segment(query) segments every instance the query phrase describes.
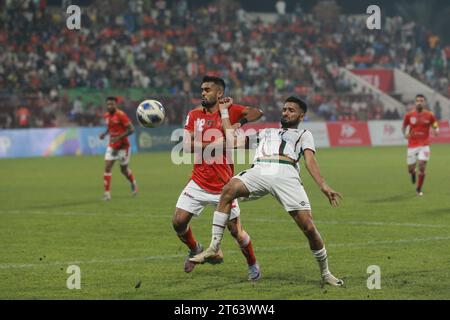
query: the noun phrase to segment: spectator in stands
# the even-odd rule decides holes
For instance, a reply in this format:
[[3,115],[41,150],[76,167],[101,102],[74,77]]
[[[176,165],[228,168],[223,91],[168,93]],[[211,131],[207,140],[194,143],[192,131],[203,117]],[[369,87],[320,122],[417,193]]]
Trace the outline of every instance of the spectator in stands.
[[441,118],[442,109],[440,103],[440,102],[441,101],[437,100],[434,107],[434,113],[437,120],[440,120]]
[[70,114],[71,118],[79,124],[81,125],[83,121],[84,108],[81,96],[79,96],[74,100],[72,110],[71,108]]
[[[385,32],[378,34],[365,32],[365,19],[344,16],[333,30],[322,21],[302,12],[298,3],[294,10],[295,18],[279,19],[271,23],[246,18],[244,9],[232,5],[230,1],[221,1],[196,8],[193,4],[190,9],[186,0],[173,1],[171,8],[165,0],[150,1],[134,0],[127,3],[102,1],[96,3],[115,3],[97,15],[95,5],[86,16],[86,21],[95,22],[81,32],[70,32],[64,27],[59,28],[61,16],[50,13],[47,7],[38,7],[32,1],[21,7],[14,1],[7,2],[5,19],[0,22],[0,92],[8,94],[15,93],[18,89],[35,94],[55,95],[55,90],[83,87],[102,89],[110,88],[121,89],[142,88],[142,98],[155,93],[168,101],[170,123],[180,124],[188,107],[192,104],[191,87],[196,87],[200,76],[207,73],[229,78],[232,85],[230,95],[268,109],[276,108],[276,102],[293,91],[312,98],[318,95],[328,94],[327,103],[331,103],[328,96],[341,97],[348,106],[366,104],[368,109],[358,107],[347,117],[380,118],[384,115],[383,106],[373,98],[351,94],[353,88],[340,74],[339,67],[397,67],[427,83],[444,94],[449,96],[450,46],[425,29],[396,17],[387,19]],[[41,121],[43,126],[52,125],[52,121],[39,119],[48,116],[42,107],[27,106],[35,122]],[[276,12],[281,16],[286,15],[286,2],[280,0],[276,2]],[[69,104],[64,105],[63,98],[55,97],[60,110],[72,107],[72,112],[81,109]],[[277,121],[276,111],[265,114],[268,120]],[[0,113],[18,104],[12,103],[6,107],[0,104]],[[319,110],[321,103],[313,102],[311,110]],[[169,96],[174,93],[181,98],[174,102]],[[131,14],[134,21],[131,25],[125,16]],[[326,117],[333,119],[336,115],[331,111]],[[221,27],[211,27],[218,19]],[[348,102],[349,95],[353,96],[352,102]]]
[[2,129],[6,129],[11,128],[12,124],[12,119],[11,115],[7,112],[4,112],[0,113],[0,128]]
[[28,108],[24,106],[23,106],[19,108],[16,113],[16,120],[19,128],[29,128],[31,125],[31,114]]

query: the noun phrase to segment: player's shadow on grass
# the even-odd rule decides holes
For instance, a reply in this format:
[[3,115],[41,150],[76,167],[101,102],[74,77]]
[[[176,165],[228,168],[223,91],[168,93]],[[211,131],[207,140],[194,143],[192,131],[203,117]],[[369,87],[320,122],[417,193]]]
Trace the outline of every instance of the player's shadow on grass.
[[399,202],[417,197],[414,193],[408,192],[406,193],[394,195],[387,197],[383,198],[371,199],[365,201],[365,202],[370,203],[391,202]]

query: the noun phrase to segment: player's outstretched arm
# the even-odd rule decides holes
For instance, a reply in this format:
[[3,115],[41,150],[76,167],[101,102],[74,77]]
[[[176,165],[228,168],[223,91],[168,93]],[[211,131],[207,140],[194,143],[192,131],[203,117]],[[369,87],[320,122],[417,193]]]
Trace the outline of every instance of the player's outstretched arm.
[[247,123],[256,121],[262,117],[263,113],[262,109],[247,106],[242,112],[242,116],[239,122],[232,125],[229,118],[228,110],[233,103],[233,99],[229,97],[225,97],[219,100],[219,108],[221,113],[222,123],[222,127],[226,135],[227,147],[232,148],[248,148],[248,138],[245,137],[242,131],[239,130],[240,127]]
[[242,113],[242,117],[239,123],[241,124],[241,126],[248,122],[253,122],[258,120],[262,117],[264,113],[263,112],[260,108],[255,107],[251,107],[247,106]]
[[231,129],[236,129],[240,127],[249,122],[253,122],[258,120],[262,117],[263,113],[261,109],[253,107],[246,106],[242,112],[242,116],[238,124],[232,125],[229,119],[228,109],[230,108],[233,103],[233,99],[229,97],[225,97],[219,100],[219,107],[221,114],[222,122],[222,126],[224,130]]
[[322,191],[328,199],[331,205],[335,207],[339,205],[339,199],[342,199],[342,195],[331,188],[327,184],[321,174],[317,160],[313,151],[308,149],[304,151],[305,164],[310,174],[313,178]]

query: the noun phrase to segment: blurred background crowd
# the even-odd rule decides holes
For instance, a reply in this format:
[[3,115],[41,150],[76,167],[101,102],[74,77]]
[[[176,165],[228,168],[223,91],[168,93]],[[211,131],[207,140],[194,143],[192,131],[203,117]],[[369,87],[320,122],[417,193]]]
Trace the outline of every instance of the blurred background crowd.
[[49,127],[75,125],[89,126],[102,125],[102,115],[105,111],[104,97],[113,93],[120,97],[120,105],[133,119],[136,106],[144,98],[159,99],[166,106],[169,124],[182,124],[187,111],[199,103],[201,77],[206,74],[221,76],[228,81],[228,94],[241,104],[261,107],[265,112],[265,121],[278,121],[280,105],[285,97],[294,94],[306,97],[310,104],[309,119],[321,121],[391,119],[398,119],[403,115],[386,110],[374,95],[352,93],[350,85],[341,75],[338,68],[399,68],[443,94],[449,97],[450,43],[422,25],[398,16],[383,19],[383,29],[379,31],[367,30],[365,18],[342,14],[335,1],[319,2],[308,12],[298,3],[288,7],[284,1],[273,1],[273,14],[265,16],[252,14],[236,1],[203,1],[196,4],[185,0],[89,1],[82,9],[81,30],[67,30],[65,8],[72,3],[66,0],[55,6],[44,0],[28,0],[20,1],[2,0],[0,20],[0,128]]

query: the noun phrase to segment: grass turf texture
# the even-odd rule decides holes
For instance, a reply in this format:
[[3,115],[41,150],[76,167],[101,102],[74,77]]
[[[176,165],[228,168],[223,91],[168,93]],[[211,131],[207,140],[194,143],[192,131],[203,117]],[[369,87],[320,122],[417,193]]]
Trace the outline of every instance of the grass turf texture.
[[[346,288],[319,287],[318,267],[307,245],[306,239],[280,205],[270,195],[258,201],[241,203],[241,216],[245,228],[251,235],[258,260],[262,268],[263,278],[257,283],[248,283],[245,260],[227,231],[223,243],[225,262],[220,265],[200,265],[190,274],[183,273],[183,264],[187,250],[172,230],[171,219],[178,196],[187,181],[191,165],[174,166],[171,162],[169,153],[134,154],[130,165],[138,181],[140,193],[136,198],[131,198],[129,185],[115,164],[112,181],[112,202],[101,202],[103,157],[66,157],[0,160],[0,299],[450,299],[450,275],[448,250],[450,241],[450,194],[449,181],[450,145],[433,145],[422,197],[417,197],[405,166],[406,147],[321,149],[317,155],[323,173],[330,185],[345,196],[340,208],[331,208],[302,165],[302,177],[313,207],[313,216],[327,246],[331,271],[346,281]],[[204,246],[209,245],[213,207],[207,207],[200,218],[193,220],[193,232]],[[67,267],[73,263],[81,267],[81,290],[66,289]],[[378,265],[381,269],[381,290],[369,290],[366,285],[369,265]],[[249,165],[238,165],[236,171],[244,169]],[[134,287],[141,280],[140,288]]]

